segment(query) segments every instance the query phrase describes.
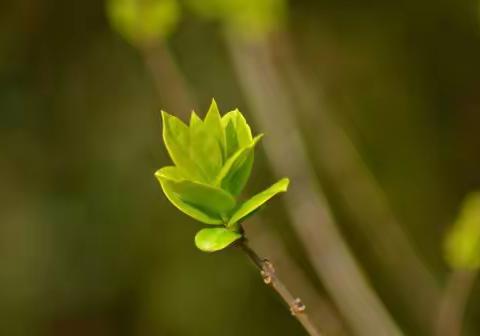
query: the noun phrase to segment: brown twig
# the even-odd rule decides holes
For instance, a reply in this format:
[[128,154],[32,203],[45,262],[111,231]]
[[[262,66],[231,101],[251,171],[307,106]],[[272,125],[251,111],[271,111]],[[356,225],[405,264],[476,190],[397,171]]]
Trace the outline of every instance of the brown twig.
[[313,324],[318,327],[319,331],[325,335],[329,335],[342,336],[351,335],[339,313],[327,297],[316,288],[311,278],[290,254],[279,235],[273,227],[264,224],[258,215],[249,219],[245,229],[244,235],[251,238],[248,242],[250,247],[259,255],[268,255],[269,260],[273,262],[275,268],[286,287],[297,296],[301,298],[303,303],[308,307],[308,314]]
[[246,239],[243,239],[238,245],[246,254],[249,258],[259,270],[265,284],[270,285],[278,294],[288,306],[292,315],[299,321],[308,333],[309,335],[318,336],[322,335],[315,325],[312,322],[306,310],[306,306],[302,302],[300,298],[294,296],[280,279],[279,279],[272,262],[267,259],[263,259],[253,250],[248,246]]

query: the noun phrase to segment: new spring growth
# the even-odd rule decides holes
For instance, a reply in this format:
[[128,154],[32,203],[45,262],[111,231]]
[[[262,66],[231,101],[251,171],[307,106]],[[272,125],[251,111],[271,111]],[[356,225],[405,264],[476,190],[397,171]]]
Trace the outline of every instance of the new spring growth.
[[276,194],[287,190],[289,182],[288,178],[283,178],[268,188],[241,203],[238,198],[249,178],[254,159],[254,148],[263,135],[252,136],[250,127],[238,109],[229,112],[221,116],[216,103],[213,99],[211,105],[203,120],[193,111],[188,125],[176,117],[162,111],[163,131],[163,140],[174,165],[161,168],[155,174],[168,200],[182,212],[200,222],[213,227],[201,229],[195,236],[195,244],[202,251],[211,252],[223,249],[242,237],[240,222],[257,210]]

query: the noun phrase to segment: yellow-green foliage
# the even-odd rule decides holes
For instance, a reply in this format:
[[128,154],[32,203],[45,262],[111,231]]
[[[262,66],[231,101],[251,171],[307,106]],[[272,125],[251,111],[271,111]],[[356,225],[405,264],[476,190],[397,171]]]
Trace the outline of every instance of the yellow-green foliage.
[[453,269],[465,269],[472,270],[480,268],[480,191],[469,195],[464,202],[460,214],[446,238],[445,243],[445,254],[446,260]]
[[109,0],[107,3],[107,13],[110,21],[114,29],[118,31],[124,38],[135,45],[140,45],[148,43],[155,40],[164,38],[173,32],[180,18],[180,9],[177,0]]
[[252,137],[251,129],[241,112],[236,109],[221,116],[216,103],[213,101],[203,121],[193,111],[188,125],[176,117],[162,111],[163,129],[163,137],[165,145],[174,165],[161,168],[155,174],[167,198],[174,206],[187,215],[204,224],[219,226],[214,228],[206,228],[199,231],[195,238],[196,245],[201,251],[211,252],[223,249],[242,237],[239,223],[255,212],[274,196],[288,189],[289,180],[285,178],[247,200],[242,201],[238,198],[249,178],[254,159],[254,147],[263,135]]

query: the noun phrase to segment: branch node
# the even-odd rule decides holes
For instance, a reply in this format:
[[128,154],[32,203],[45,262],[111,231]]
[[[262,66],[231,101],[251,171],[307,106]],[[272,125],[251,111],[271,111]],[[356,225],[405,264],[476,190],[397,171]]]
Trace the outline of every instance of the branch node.
[[293,316],[302,313],[306,310],[306,306],[303,303],[300,298],[296,298],[292,303],[290,307],[290,311]]
[[267,285],[272,283],[272,277],[274,277],[275,271],[273,264],[267,259],[263,259],[262,262],[261,268],[262,268],[261,272],[260,272],[264,282]]
[[259,270],[265,284],[270,285],[275,290],[288,306],[292,315],[304,326],[309,335],[316,336],[321,336],[320,332],[310,319],[306,311],[306,307],[298,297],[293,296],[289,290],[277,276],[272,262],[267,259],[260,258],[257,253],[246,244],[246,239],[244,238],[239,245]]

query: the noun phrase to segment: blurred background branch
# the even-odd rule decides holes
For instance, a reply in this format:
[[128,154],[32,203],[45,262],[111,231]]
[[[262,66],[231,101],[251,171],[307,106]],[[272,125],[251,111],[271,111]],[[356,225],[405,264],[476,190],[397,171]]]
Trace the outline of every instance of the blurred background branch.
[[279,70],[284,69],[288,90],[284,90],[286,94],[290,93],[295,102],[300,118],[317,145],[313,150],[317,152],[315,156],[320,171],[324,173],[342,199],[340,206],[350,216],[353,227],[368,243],[364,248],[372,250],[376,260],[389,276],[389,280],[393,287],[402,292],[400,296],[407,308],[422,325],[427,326],[432,317],[431,306],[438,304],[440,294],[437,282],[431,271],[420,256],[395,217],[382,190],[364,163],[349,137],[332,118],[322,96],[318,89],[319,85],[314,83],[299,66],[289,34],[282,32],[272,35],[266,46],[271,49],[272,58],[277,61]]
[[468,271],[456,271],[449,277],[448,282],[444,291],[443,298],[439,305],[437,318],[435,328],[435,334],[438,336],[458,336],[462,335],[463,321],[467,302],[473,288],[474,282],[477,276],[476,272]]
[[[371,335],[376,332],[387,335],[395,335],[400,333],[395,323],[371,289],[335,226],[332,215],[328,207],[324,196],[319,189],[294,120],[288,115],[295,107],[289,103],[287,94],[281,89],[281,83],[270,63],[267,49],[260,43],[243,41],[237,36],[227,35],[227,41],[239,78],[255,112],[257,123],[270,135],[270,140],[265,140],[265,147],[273,169],[280,175],[290,176],[296,183],[285,197],[293,225],[311,262],[335,301],[336,304],[357,335]],[[368,312],[365,307],[369,307]]]
[[147,45],[140,49],[147,67],[152,77],[155,88],[160,101],[162,101],[162,109],[172,111],[177,111],[176,114],[186,119],[194,105],[188,86],[177,65],[171,54],[169,48],[162,43]]

